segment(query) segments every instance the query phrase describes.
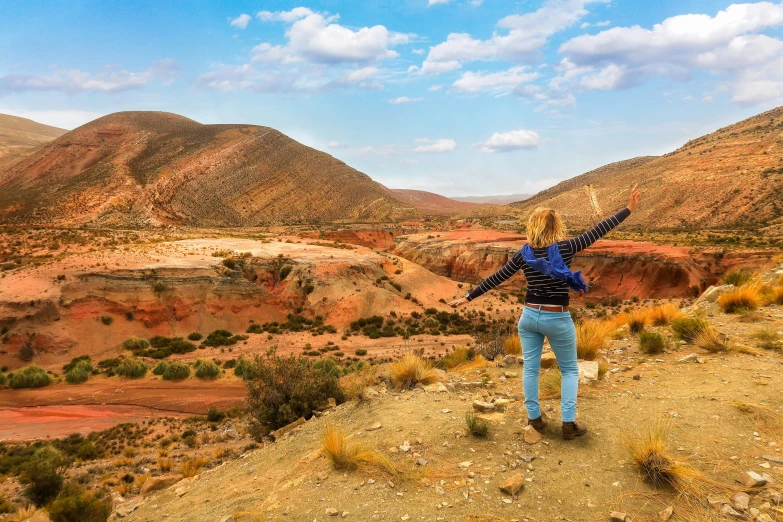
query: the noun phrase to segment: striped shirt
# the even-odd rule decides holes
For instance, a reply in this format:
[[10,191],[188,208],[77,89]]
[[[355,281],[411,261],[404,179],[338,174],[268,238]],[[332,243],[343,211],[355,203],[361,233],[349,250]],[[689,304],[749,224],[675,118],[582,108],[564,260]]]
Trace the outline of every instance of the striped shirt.
[[[520,250],[498,271],[486,279],[466,296],[469,302],[506,281],[522,268],[527,281],[526,303],[545,305],[565,306],[569,305],[569,288],[565,281],[552,278],[539,272],[525,263]],[[616,214],[599,223],[593,228],[582,234],[571,239],[558,242],[561,255],[566,265],[570,268],[574,255],[590,246],[617,226],[629,216],[631,211],[627,207]],[[546,248],[533,248],[535,258],[546,257]]]

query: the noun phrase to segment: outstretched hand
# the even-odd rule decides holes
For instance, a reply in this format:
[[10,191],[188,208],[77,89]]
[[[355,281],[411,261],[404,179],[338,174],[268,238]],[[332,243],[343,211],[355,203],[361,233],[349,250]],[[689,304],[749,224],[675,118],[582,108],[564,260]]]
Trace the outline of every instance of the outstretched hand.
[[465,304],[468,302],[467,298],[463,297],[461,298],[455,299],[448,303],[448,305],[453,307],[455,308]]
[[638,184],[635,184],[631,191],[629,202],[627,208],[632,212],[636,210],[637,205],[640,198],[641,194],[638,189]]

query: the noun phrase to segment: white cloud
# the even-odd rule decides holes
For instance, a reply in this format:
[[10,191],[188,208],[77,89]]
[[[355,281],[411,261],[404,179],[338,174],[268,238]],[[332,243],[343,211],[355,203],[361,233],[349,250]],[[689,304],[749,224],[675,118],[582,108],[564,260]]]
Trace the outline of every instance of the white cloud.
[[509,32],[505,35],[496,33],[489,40],[479,40],[466,33],[450,33],[446,41],[430,48],[429,54],[420,68],[416,72],[421,74],[446,72],[459,68],[464,62],[502,60],[516,62],[533,60],[538,54],[539,50],[547,42],[548,37],[574,24],[588,13],[585,7],[588,3],[600,2],[604,3],[609,0],[548,0],[538,10],[521,15],[511,15],[500,20],[496,26]]
[[230,24],[232,27],[236,27],[241,29],[245,29],[251,19],[251,16],[247,14],[242,14],[231,21]]
[[537,148],[540,140],[538,133],[530,130],[520,129],[512,131],[500,133],[495,133],[486,141],[475,144],[475,146],[480,147],[482,151],[488,153],[509,152],[517,150]]
[[327,146],[330,148],[337,149],[348,149],[349,147],[348,145],[338,141],[334,140],[329,142]]
[[443,85],[432,85],[428,90],[432,92],[437,92],[442,90],[443,89]]
[[783,3],[759,2],[732,5],[712,16],[704,14],[686,14],[668,18],[648,29],[639,26],[611,28],[594,35],[584,35],[571,39],[560,46],[560,52],[586,76],[577,82],[579,87],[585,89],[622,89],[636,85],[651,77],[663,75],[679,81],[688,81],[693,72],[698,70],[726,77],[725,85],[733,92],[732,100],[741,104],[770,103],[783,100],[783,78],[779,72],[783,61],[783,41],[758,32],[783,25]]
[[0,113],[26,118],[47,125],[69,130],[73,129],[91,121],[104,115],[103,113],[81,110],[25,110],[0,106]]
[[425,54],[426,51],[423,49],[413,49],[411,52],[414,54],[418,55],[422,55]]
[[438,139],[434,140],[426,139],[418,139],[414,142],[420,144],[413,149],[413,152],[420,153],[443,153],[452,151],[456,149],[456,142],[451,139]]
[[423,98],[410,98],[406,96],[402,96],[389,100],[390,105],[391,104],[403,104],[410,103],[419,102],[423,100]]
[[167,59],[154,62],[147,70],[139,72],[130,72],[126,70],[104,72],[93,74],[76,69],[68,70],[58,70],[49,75],[36,76],[32,75],[11,74],[0,77],[0,91],[57,91],[69,93],[86,92],[96,92],[115,93],[140,88],[154,80],[168,85],[174,80],[179,71],[179,67],[173,60]]
[[265,22],[272,21],[292,22],[308,16],[314,14],[312,10],[304,7],[297,7],[289,11],[278,11],[274,12],[266,11],[260,11],[257,15],[258,19]]
[[591,27],[604,27],[609,25],[612,23],[609,21],[598,21],[600,22],[593,23],[585,22],[580,25],[580,28],[585,29]]
[[428,6],[431,6],[439,4],[446,4],[450,2],[450,0],[428,0]]
[[495,92],[510,92],[521,85],[532,81],[538,78],[538,73],[530,71],[528,66],[516,66],[504,71],[494,73],[480,72],[465,72],[453,85],[454,88],[460,91],[473,93],[482,91]]

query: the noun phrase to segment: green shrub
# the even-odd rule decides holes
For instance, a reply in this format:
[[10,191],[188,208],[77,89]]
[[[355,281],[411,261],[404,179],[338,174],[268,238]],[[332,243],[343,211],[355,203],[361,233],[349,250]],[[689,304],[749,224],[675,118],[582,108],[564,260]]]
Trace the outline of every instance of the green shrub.
[[779,334],[774,329],[765,329],[758,332],[753,336],[757,341],[757,346],[766,350],[783,350],[783,343]]
[[724,274],[721,281],[724,285],[733,285],[737,287],[742,286],[753,279],[753,272],[747,268],[743,267],[733,269]]
[[105,522],[111,513],[111,500],[96,493],[87,492],[75,483],[69,482],[62,489],[61,493],[48,507],[49,519],[53,522]]
[[134,357],[126,357],[114,369],[114,373],[125,378],[134,379],[140,378],[146,375],[148,368],[144,362]]
[[190,375],[190,367],[186,364],[178,362],[170,362],[167,367],[163,374],[163,379],[177,381],[187,379]]
[[141,350],[148,348],[150,344],[147,340],[135,337],[130,337],[123,342],[123,348],[127,350],[135,352]]
[[63,484],[63,478],[62,469],[66,463],[61,453],[51,446],[44,446],[36,451],[32,457],[21,466],[19,480],[25,487],[23,491],[24,496],[37,506],[41,507],[45,505],[59,494]]
[[72,359],[71,362],[63,366],[63,372],[66,373],[78,366],[83,365],[87,366],[91,372],[93,369],[90,356],[84,355]]
[[355,351],[355,355],[358,356],[364,356],[368,353],[366,349],[358,349]]
[[244,379],[246,375],[251,371],[252,363],[246,359],[241,356],[236,363],[234,369],[234,373],[236,376]]
[[235,345],[239,340],[246,340],[248,336],[232,335],[229,331],[220,329],[222,330],[216,330],[209,334],[202,344],[206,346],[215,347]]
[[693,342],[700,331],[704,329],[706,322],[697,318],[684,317],[676,319],[671,322],[671,327],[676,337],[686,342],[691,343]]
[[277,429],[290,423],[301,417],[309,418],[314,410],[326,402],[329,398],[333,398],[339,403],[344,400],[344,396],[335,376],[316,369],[311,361],[297,357],[279,357],[273,354],[266,357],[256,356],[255,360],[244,378],[247,388],[247,406],[257,432],[262,432]]
[[210,361],[197,361],[196,366],[196,370],[195,374],[197,378],[206,380],[209,379],[216,379],[220,375],[221,371],[219,367],[214,362]]
[[651,355],[664,352],[666,345],[665,338],[660,334],[656,332],[642,331],[640,334],[640,348],[642,352]]
[[330,357],[326,357],[320,359],[313,363],[313,368],[326,374],[338,379],[343,375],[342,369],[334,358]]
[[169,365],[170,364],[164,361],[159,361],[156,365],[153,370],[153,374],[158,376],[162,376],[165,372]]
[[483,438],[488,435],[489,427],[488,423],[479,418],[476,414],[472,413],[468,413],[466,416],[466,423],[468,431],[470,434],[476,437]]
[[104,315],[100,317],[101,322],[105,325],[111,325],[113,322],[113,317]]
[[226,414],[220,411],[215,408],[209,408],[207,415],[207,420],[214,423],[219,422],[225,418]]
[[65,375],[65,380],[70,384],[80,384],[88,381],[90,376],[91,366],[82,365],[78,365],[70,370]]
[[48,386],[51,382],[51,378],[41,367],[34,365],[30,365],[13,374],[9,381],[9,387],[13,389],[30,388],[38,388]]
[[16,507],[12,503],[8,501],[0,494],[0,515],[13,513],[16,511]]
[[293,267],[290,265],[284,265],[284,266],[280,268],[279,275],[279,281],[282,281],[286,279],[292,270]]
[[203,337],[203,335],[197,332],[193,332],[188,335],[188,339],[192,341],[200,341]]

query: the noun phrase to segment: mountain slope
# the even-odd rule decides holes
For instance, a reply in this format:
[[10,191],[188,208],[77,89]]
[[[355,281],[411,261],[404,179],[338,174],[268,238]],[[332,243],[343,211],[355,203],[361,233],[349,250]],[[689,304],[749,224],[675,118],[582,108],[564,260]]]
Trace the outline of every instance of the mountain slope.
[[449,212],[460,211],[480,206],[478,203],[462,202],[433,193],[419,190],[403,189],[390,189],[395,198],[407,204],[423,210],[438,212]]
[[37,147],[58,137],[67,132],[66,130],[38,123],[28,119],[4,114],[0,114],[0,168],[12,164],[31,152]]
[[525,200],[532,196],[529,194],[510,194],[508,195],[482,196],[473,196],[451,197],[455,201],[472,203],[483,204],[504,205]]
[[0,221],[57,224],[89,223],[112,226],[143,226],[167,224],[202,226],[246,226],[276,222],[317,222],[341,220],[385,220],[412,215],[415,210],[392,197],[385,187],[333,157],[305,146],[272,128],[249,125],[205,125],[175,114],[160,112],[121,112],[102,117],[62,136],[11,167],[0,171]]
[[513,204],[508,207],[524,218],[537,206],[553,207],[563,213],[569,227],[584,228],[623,206],[634,183],[639,183],[644,196],[639,208],[629,220],[629,224],[650,229],[740,228],[753,229],[768,227],[783,228],[783,107],[763,113],[687,143],[678,150],[659,157],[641,157],[611,164],[563,182],[524,201]]

